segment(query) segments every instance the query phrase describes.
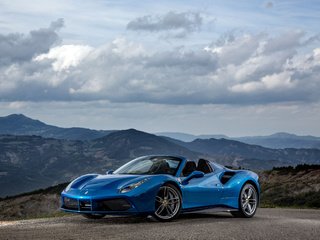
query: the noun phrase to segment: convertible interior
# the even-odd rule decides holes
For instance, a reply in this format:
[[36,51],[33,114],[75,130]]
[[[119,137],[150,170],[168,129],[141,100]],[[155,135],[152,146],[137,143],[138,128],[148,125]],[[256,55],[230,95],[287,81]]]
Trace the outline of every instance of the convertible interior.
[[213,172],[213,170],[211,166],[210,165],[207,160],[203,159],[199,159],[197,164],[193,161],[188,161],[185,166],[182,172],[182,176],[186,177],[187,176],[194,171],[200,171],[204,173],[205,174]]
[[[206,174],[213,172],[213,170],[211,166],[207,160],[203,159],[199,159],[197,164],[193,161],[188,161],[185,166],[182,172],[182,176],[185,177],[187,176],[194,171],[200,171]],[[225,184],[237,173],[233,171],[226,171],[220,175],[220,180],[222,184]]]

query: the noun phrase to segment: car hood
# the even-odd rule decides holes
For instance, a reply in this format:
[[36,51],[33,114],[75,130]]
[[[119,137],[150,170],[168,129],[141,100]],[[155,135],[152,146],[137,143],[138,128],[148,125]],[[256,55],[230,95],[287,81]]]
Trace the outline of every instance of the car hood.
[[121,185],[125,185],[133,180],[137,179],[138,182],[140,178],[144,178],[143,177],[142,175],[99,175],[94,178],[84,183],[81,187],[81,188],[90,189],[97,189],[114,187],[117,188],[123,186]]
[[127,175],[115,174],[113,175],[89,175],[81,177],[73,182],[70,189],[67,193],[76,194],[87,196],[90,196],[104,194],[117,194],[121,188],[130,184],[135,183],[146,178],[150,178],[152,176],[144,175]]

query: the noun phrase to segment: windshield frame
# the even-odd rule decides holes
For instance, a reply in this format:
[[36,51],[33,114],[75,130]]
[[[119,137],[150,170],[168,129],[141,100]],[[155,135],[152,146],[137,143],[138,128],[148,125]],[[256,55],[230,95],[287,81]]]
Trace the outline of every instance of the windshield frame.
[[156,155],[153,155],[149,156],[145,156],[139,157],[128,162],[117,169],[113,172],[113,174],[117,174],[138,175],[161,175],[159,174],[150,174],[144,173],[140,174],[128,173],[123,173],[119,172],[123,169],[124,169],[130,165],[137,163],[144,160],[150,160],[155,158],[159,158],[164,159],[178,161],[178,164],[176,168],[175,169],[174,173],[162,173],[165,174],[173,176],[177,176],[177,173],[181,171],[179,171],[183,162],[184,162],[182,158],[175,156],[168,156]]

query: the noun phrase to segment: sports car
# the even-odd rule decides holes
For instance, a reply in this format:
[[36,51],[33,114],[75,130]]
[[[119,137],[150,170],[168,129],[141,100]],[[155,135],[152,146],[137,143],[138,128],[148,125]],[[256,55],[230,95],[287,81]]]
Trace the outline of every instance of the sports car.
[[237,217],[251,218],[255,215],[259,201],[260,189],[257,173],[246,170],[233,170],[207,160],[190,161],[183,157],[175,156],[152,156],[140,157],[129,162],[114,171],[108,171],[105,175],[91,174],[84,175],[72,181],[63,191],[61,195],[61,210],[69,212],[82,214],[86,218],[98,219],[108,215],[151,215],[160,221],[169,221],[178,217],[180,213],[214,208],[220,211],[227,211]]

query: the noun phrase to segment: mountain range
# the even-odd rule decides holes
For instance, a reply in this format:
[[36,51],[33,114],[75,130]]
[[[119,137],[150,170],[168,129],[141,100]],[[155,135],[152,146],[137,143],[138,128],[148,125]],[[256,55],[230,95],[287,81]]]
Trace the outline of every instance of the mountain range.
[[180,155],[192,159],[205,158],[229,166],[253,169],[270,169],[275,166],[297,165],[303,163],[320,164],[320,149],[297,149],[293,148],[279,149],[273,149],[229,139],[196,139],[190,142],[185,142],[172,138],[159,136],[133,129],[114,131],[101,131],[79,128],[61,128],[49,125],[22,115],[11,115],[0,119],[0,197],[10,196],[29,191],[54,185],[59,183],[66,182],[80,175],[92,172],[103,173],[107,170],[114,169],[134,158],[144,155],[157,154]]
[[[76,127],[68,128],[64,128],[46,124],[38,120],[32,119],[22,114],[13,114],[4,117],[0,117],[0,134],[21,135],[35,135],[50,138],[74,140],[91,140],[105,136],[117,130],[98,130]],[[173,132],[159,132],[161,133],[154,133],[159,136],[164,136],[186,142],[191,142],[197,139],[209,139],[213,138],[218,139],[222,139],[234,140],[249,144],[258,145],[269,148],[279,149],[286,148],[316,148],[320,149],[320,137],[310,136],[300,136],[293,134],[281,132],[266,136],[255,136],[231,137],[221,134],[212,134],[194,135],[185,133]]]
[[266,136],[262,136],[242,137],[234,138],[234,140],[237,140],[245,143],[252,144],[260,145],[265,147],[274,148],[316,148],[320,149],[320,137],[310,136],[298,136],[298,135],[281,132]]
[[297,149],[293,148],[277,149],[266,148],[258,145],[247,144],[242,142],[226,139],[197,139],[191,142],[185,142],[169,138],[166,139],[176,144],[196,152],[200,152],[209,156],[215,160],[226,165],[237,167],[241,167],[258,170],[261,169],[269,169],[276,166],[287,166],[289,165],[294,166],[298,164],[307,164],[320,163],[320,149]]
[[110,133],[104,137],[89,141],[70,140],[66,140],[50,138],[45,138],[38,136],[28,136],[0,135],[0,197],[7,196],[50,186],[56,184],[69,181],[78,176],[86,173],[95,172],[104,174],[106,170],[115,169],[121,165],[132,159],[143,155],[160,154],[181,155],[193,159],[199,158],[202,155],[193,152],[181,146],[175,144],[163,138],[150,134],[132,129]]
[[266,136],[254,136],[234,137],[230,137],[222,134],[210,135],[195,135],[183,133],[175,132],[161,132],[156,135],[168,137],[182,141],[187,142],[191,142],[197,139],[209,139],[213,138],[218,139],[223,139],[234,140],[249,144],[259,145],[264,147],[277,149],[290,148],[316,148],[320,149],[320,137],[310,136],[301,136],[289,133],[281,132]]

